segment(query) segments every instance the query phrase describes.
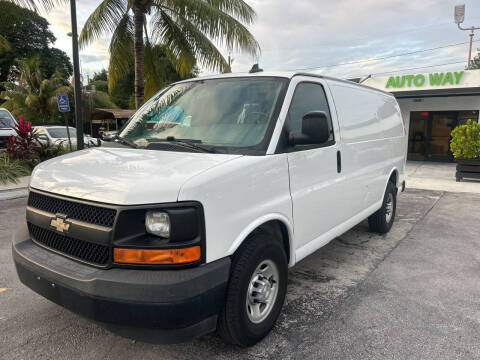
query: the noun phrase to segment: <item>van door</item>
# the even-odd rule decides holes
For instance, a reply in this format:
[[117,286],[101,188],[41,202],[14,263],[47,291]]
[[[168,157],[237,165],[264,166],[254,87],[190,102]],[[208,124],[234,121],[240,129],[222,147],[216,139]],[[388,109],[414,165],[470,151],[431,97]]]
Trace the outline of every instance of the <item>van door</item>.
[[343,179],[341,165],[341,146],[339,128],[333,101],[326,83],[322,79],[314,80],[308,78],[295,77],[292,82],[297,81],[295,89],[285,122],[285,133],[293,132],[301,132],[302,117],[307,113],[313,111],[325,111],[329,122],[330,137],[324,144],[299,145],[287,148],[290,179],[290,188],[292,199],[296,249],[303,248],[296,256],[300,258],[307,255],[330,240],[326,233],[350,217],[348,198],[348,190]]

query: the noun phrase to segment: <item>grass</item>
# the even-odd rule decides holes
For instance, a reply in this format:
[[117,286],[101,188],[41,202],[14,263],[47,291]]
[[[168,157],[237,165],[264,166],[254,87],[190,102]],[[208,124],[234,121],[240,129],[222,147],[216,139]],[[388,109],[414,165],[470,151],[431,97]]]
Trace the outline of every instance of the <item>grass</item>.
[[0,184],[14,183],[18,183],[18,179],[23,176],[27,176],[31,174],[31,170],[29,166],[24,162],[20,160],[12,159],[5,153],[0,153]]

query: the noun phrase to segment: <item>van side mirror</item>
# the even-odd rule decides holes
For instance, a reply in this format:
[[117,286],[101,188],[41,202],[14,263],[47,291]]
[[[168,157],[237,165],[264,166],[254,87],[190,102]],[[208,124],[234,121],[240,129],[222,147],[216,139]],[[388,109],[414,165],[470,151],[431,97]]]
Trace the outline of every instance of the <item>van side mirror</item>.
[[303,145],[321,144],[327,141],[330,135],[328,127],[328,119],[326,113],[323,111],[313,111],[305,114],[302,119],[302,133],[289,133],[289,146]]

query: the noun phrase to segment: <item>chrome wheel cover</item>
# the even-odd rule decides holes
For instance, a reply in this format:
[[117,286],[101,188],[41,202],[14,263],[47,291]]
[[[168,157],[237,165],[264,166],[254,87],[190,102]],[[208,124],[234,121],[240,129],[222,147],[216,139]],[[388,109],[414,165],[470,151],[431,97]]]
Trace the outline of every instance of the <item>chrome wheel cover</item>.
[[394,199],[393,194],[389,192],[385,206],[385,219],[388,224],[391,220],[393,215]]
[[256,324],[260,323],[266,319],[275,305],[278,293],[279,271],[275,263],[270,260],[263,260],[257,267],[253,273],[247,290],[246,303],[246,309],[248,317],[251,322]]

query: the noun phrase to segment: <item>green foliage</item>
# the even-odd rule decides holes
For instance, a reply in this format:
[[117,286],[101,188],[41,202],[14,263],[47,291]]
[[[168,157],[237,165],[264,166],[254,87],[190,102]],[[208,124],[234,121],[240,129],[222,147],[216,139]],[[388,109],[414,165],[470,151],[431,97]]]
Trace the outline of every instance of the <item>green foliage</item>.
[[105,92],[101,91],[96,91],[94,99],[96,109],[97,108],[105,108],[114,109],[119,107],[111,100],[109,95]]
[[452,139],[450,144],[450,148],[455,158],[474,159],[480,158],[480,124],[469,119],[466,124],[457,126],[451,133]]
[[[164,85],[167,79],[164,61],[154,55],[160,49],[155,46],[162,45],[161,49],[180,77],[184,77],[195,72],[196,65],[200,64],[207,68],[224,72],[230,72],[229,64],[217,48],[217,44],[230,49],[243,50],[255,56],[259,54],[259,45],[245,26],[253,22],[255,15],[254,11],[244,0],[103,0],[88,18],[79,37],[80,45],[85,46],[106,33],[112,33],[110,45],[109,88],[112,93],[115,83],[131,72],[134,58],[144,60],[145,79],[152,82],[146,85],[145,90],[150,94]],[[143,15],[143,23],[136,29],[144,27],[144,48],[138,47],[134,50],[134,13]],[[147,28],[147,13],[151,32]]]
[[60,72],[56,72],[49,78],[45,78],[40,67],[40,59],[37,57],[25,60],[17,61],[17,66],[19,70],[19,74],[16,82],[5,82],[1,84],[5,89],[0,95],[0,97],[8,99],[2,106],[11,111],[14,116],[18,117],[22,117],[26,120],[37,124],[54,123],[63,123],[63,117],[58,111],[56,96],[57,93],[65,93],[72,95],[72,88]]
[[[38,154],[40,161],[44,161],[52,158],[66,154],[70,152],[69,149],[68,144],[55,144],[51,145],[45,144],[41,144],[38,150]],[[74,147],[72,147],[72,151],[74,151],[77,149]]]
[[55,48],[49,48],[41,53],[40,57],[41,69],[43,70],[46,77],[51,77],[57,70],[61,73],[63,77],[68,78],[73,74],[73,67],[67,54],[63,51],[59,49]]
[[6,153],[0,153],[0,183],[5,184],[13,182],[14,183],[18,183],[18,178],[24,176],[30,176],[31,170],[27,163],[21,160],[17,159],[13,159],[9,157]]
[[35,11],[43,10],[48,11],[50,10],[55,6],[53,5],[65,3],[68,1],[64,0],[7,0],[7,2],[10,2],[19,6]]
[[[61,50],[50,47],[57,40],[49,28],[49,24],[46,19],[40,16],[35,12],[16,5],[8,1],[0,1],[0,33],[4,40],[8,41],[10,48],[9,52],[4,50],[0,58],[0,83],[9,80],[13,81],[18,72],[15,63],[16,59],[24,59],[36,56],[40,57],[40,66],[46,77],[50,77],[58,68],[67,77],[71,76],[72,72],[72,66],[66,53]],[[20,5],[25,5],[30,0],[19,0]]]
[[92,80],[93,81],[107,81],[108,79],[108,74],[106,69],[103,69],[99,72],[94,72],[94,74]]
[[98,91],[108,92],[108,82],[105,80],[93,80],[92,82],[91,80],[87,86],[87,90],[92,90],[92,85],[95,86],[95,90]]

